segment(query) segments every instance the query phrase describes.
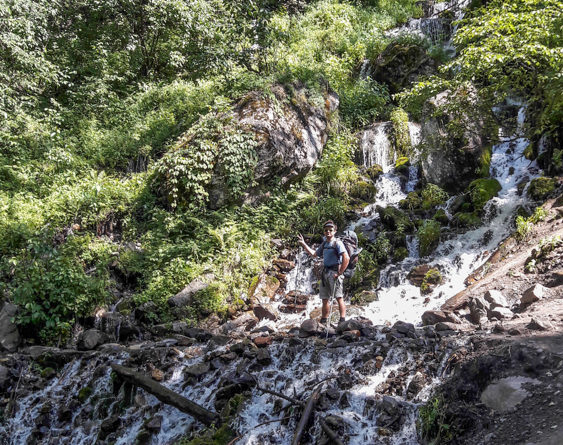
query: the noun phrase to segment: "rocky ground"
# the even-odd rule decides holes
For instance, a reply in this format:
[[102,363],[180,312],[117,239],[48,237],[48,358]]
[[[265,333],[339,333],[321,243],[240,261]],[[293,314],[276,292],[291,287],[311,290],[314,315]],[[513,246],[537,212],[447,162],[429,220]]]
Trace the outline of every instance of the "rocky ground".
[[[101,319],[101,324],[80,334],[74,349],[25,346],[0,355],[0,404],[4,413],[3,422],[23,411],[17,402],[23,400],[36,415],[29,427],[32,433],[23,443],[72,443],[72,429],[84,425],[84,434],[91,434],[100,443],[109,443],[133,425],[138,415],[147,419],[135,439],[139,443],[151,443],[167,426],[162,404],[149,406],[143,397],[127,395],[121,380],[108,378],[112,365],[118,362],[147,376],[147,388],[155,395],[180,367],[183,375],[181,389],[217,385],[210,413],[202,412],[202,418],[225,412],[237,395],[246,398],[255,393],[260,383],[247,378],[249,373],[262,378],[274,376],[289,387],[302,380],[301,392],[308,395],[317,384],[317,363],[347,356],[339,365],[337,376],[324,382],[316,410],[319,419],[326,410],[347,409],[350,389],[380,373],[398,356],[400,366],[384,375],[365,405],[362,422],[376,422],[379,443],[386,444],[399,432],[409,416],[409,403],[427,401],[418,421],[419,438],[422,443],[507,444],[549,445],[563,443],[563,197],[545,204],[547,216],[522,239],[510,238],[503,243],[487,263],[468,278],[468,288],[445,303],[440,311],[429,311],[422,316],[423,328],[399,321],[393,326],[375,326],[357,317],[327,335],[315,320],[307,320],[298,328],[276,333],[266,328],[255,329],[258,318],[272,316],[263,301],[278,290],[279,282],[267,279],[256,284],[254,311],[234,315],[231,321],[221,325],[211,322],[206,329],[194,329],[181,322],[157,326],[145,332],[142,343],[126,338],[138,331],[122,322],[116,332],[111,312]],[[345,443],[353,436],[355,427],[336,415],[324,416],[326,423]],[[283,258],[275,263],[281,283],[291,264]],[[294,295],[285,307],[290,312],[306,304]],[[133,403],[139,409],[125,418],[118,407]],[[14,441],[13,430],[2,430],[0,423],[0,441]],[[326,434],[318,432],[316,437],[303,436],[307,444],[318,439],[329,444]],[[438,377],[443,381],[428,394],[426,385]],[[51,393],[59,399],[50,402],[44,394],[52,386],[59,389]],[[6,330],[4,348],[16,333]],[[188,288],[175,300],[190,297]],[[291,364],[301,358],[308,366]],[[111,331],[120,342],[111,343]],[[8,307],[0,316],[9,319]],[[186,401],[173,397],[179,406]]]

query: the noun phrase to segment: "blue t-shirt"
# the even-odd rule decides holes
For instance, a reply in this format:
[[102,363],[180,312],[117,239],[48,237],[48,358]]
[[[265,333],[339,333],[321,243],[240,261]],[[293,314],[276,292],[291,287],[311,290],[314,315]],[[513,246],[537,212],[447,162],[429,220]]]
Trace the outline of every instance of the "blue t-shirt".
[[323,236],[323,242],[316,251],[316,254],[319,258],[322,254],[323,256],[324,267],[331,267],[339,265],[342,261],[341,256],[346,250],[343,242],[338,239],[334,239],[329,244]]

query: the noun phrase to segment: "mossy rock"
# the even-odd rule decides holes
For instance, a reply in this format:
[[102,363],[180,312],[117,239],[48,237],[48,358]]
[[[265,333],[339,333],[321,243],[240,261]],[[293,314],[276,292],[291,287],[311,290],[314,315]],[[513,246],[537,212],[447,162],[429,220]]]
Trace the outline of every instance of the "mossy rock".
[[373,202],[377,192],[377,189],[373,183],[366,181],[360,180],[354,184],[351,188],[350,192],[350,196],[354,198],[360,199],[366,202]]
[[351,303],[355,305],[366,305],[379,300],[377,292],[368,290],[362,290],[354,295],[351,300]]
[[81,388],[78,394],[78,400],[82,403],[86,401],[90,396],[92,394],[93,390],[91,387],[88,386]]
[[445,203],[449,196],[444,190],[437,185],[430,183],[428,183],[421,192],[422,204],[422,209],[428,210],[432,208]]
[[484,177],[489,177],[491,159],[492,157],[492,146],[485,146],[483,150],[479,159],[479,176]]
[[482,210],[486,203],[491,199],[496,196],[501,189],[502,188],[498,180],[491,178],[484,178],[475,180],[469,185],[468,189],[472,204],[474,209],[479,211]]
[[50,379],[56,375],[56,371],[51,367],[45,367],[41,372],[41,377],[45,379]]
[[400,208],[411,211],[414,211],[422,207],[422,200],[418,192],[412,192],[408,193],[406,198],[400,201],[399,204]]
[[442,275],[439,270],[435,268],[431,268],[425,275],[422,283],[420,289],[423,294],[431,293],[434,287],[442,282]]
[[549,194],[555,190],[556,185],[556,181],[554,178],[546,177],[539,177],[541,178],[536,178],[531,181],[527,193],[530,198],[539,201],[546,199]]
[[392,230],[402,230],[403,233],[409,233],[413,228],[413,224],[408,215],[404,212],[392,206],[385,207],[377,206],[377,210],[380,216],[382,223],[388,228]]
[[449,219],[444,209],[438,209],[435,214],[434,213],[433,219],[439,222],[440,224],[444,226],[449,224]]
[[379,164],[375,164],[370,167],[366,169],[366,173],[371,180],[375,182],[383,173],[383,168]]
[[458,227],[477,227],[481,225],[481,218],[473,212],[459,212],[454,215],[453,220]]
[[396,160],[395,165],[395,170],[397,173],[401,173],[406,174],[410,165],[410,161],[408,157],[400,157]]
[[394,261],[398,262],[403,260],[408,257],[408,249],[405,247],[400,247],[395,249],[393,253],[393,257]]
[[439,242],[440,238],[440,232],[441,228],[439,223],[434,220],[425,220],[422,225],[418,230],[417,235],[419,242],[419,247],[420,255],[424,257],[431,253],[435,249]]

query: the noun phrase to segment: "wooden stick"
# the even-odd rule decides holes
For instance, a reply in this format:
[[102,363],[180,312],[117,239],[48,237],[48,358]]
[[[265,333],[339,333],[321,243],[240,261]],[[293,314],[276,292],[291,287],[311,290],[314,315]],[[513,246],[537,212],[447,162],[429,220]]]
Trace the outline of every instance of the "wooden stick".
[[303,402],[302,402],[298,400],[287,396],[281,393],[258,386],[256,386],[256,389],[276,396],[284,399],[291,402],[296,405],[303,406]]
[[299,445],[301,438],[310,418],[314,411],[315,406],[320,396],[321,386],[318,386],[312,393],[304,409],[302,416],[296,429],[292,443],[292,445]]
[[320,424],[322,429],[331,440],[334,444],[339,445],[344,445],[344,444],[340,439],[336,433],[328,426],[324,419],[319,419]]
[[153,395],[166,404],[176,407],[181,411],[189,414],[206,425],[219,424],[221,420],[218,414],[208,410],[192,401],[169,389],[146,376],[129,368],[116,364],[112,363],[111,368],[124,380],[142,388]]

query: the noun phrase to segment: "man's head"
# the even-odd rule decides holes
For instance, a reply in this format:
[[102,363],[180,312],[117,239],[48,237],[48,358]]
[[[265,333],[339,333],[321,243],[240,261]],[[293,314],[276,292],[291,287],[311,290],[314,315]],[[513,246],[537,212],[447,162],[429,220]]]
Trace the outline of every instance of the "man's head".
[[329,241],[333,238],[335,234],[337,229],[337,225],[331,220],[329,220],[324,223],[323,227],[323,231],[325,236]]

